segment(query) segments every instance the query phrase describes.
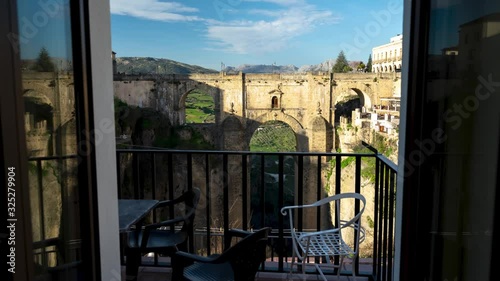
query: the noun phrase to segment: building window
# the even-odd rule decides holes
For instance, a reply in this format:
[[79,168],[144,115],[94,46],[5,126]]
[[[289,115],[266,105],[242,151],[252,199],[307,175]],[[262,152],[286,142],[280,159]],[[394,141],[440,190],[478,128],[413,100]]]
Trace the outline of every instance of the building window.
[[278,99],[276,96],[273,96],[272,99],[272,108],[274,109],[279,108],[279,104]]

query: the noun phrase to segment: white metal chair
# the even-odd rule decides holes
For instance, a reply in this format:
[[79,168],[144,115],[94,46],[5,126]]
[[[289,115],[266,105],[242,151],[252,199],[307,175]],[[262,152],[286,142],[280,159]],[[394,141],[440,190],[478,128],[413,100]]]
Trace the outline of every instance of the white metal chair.
[[[355,259],[358,258],[359,244],[364,240],[365,234],[365,230],[361,226],[361,217],[364,211],[366,203],[365,197],[357,193],[344,193],[328,197],[308,205],[294,206],[289,206],[281,208],[281,212],[284,216],[289,215],[293,245],[293,252],[290,273],[292,273],[295,262],[297,256],[297,267],[300,260],[302,267],[302,274],[305,274],[306,260],[310,257],[324,257],[329,264],[335,256],[339,256],[339,265],[331,264],[331,268],[337,268],[337,276],[339,277],[341,268],[344,266],[344,257],[348,257],[352,258],[353,267],[352,274],[356,281],[354,266]],[[294,220],[293,216],[294,210],[302,208],[315,208],[332,203],[331,208],[335,205],[336,219],[334,219],[335,228],[312,232],[297,232],[294,226]],[[346,220],[342,218],[340,205],[342,200],[345,204],[352,204],[352,210],[356,200],[361,201],[360,210],[357,214],[353,214],[350,219]],[[353,231],[355,239],[351,245],[344,240],[343,233],[347,230]],[[327,280],[319,265],[315,263],[314,265],[319,273],[325,281]]]

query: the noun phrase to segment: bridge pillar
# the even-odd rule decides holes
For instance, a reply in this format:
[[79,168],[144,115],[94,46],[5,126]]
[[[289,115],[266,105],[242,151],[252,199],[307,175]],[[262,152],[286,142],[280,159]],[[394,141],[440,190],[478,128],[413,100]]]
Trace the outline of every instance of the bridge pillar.
[[245,134],[243,126],[238,118],[233,115],[231,115],[224,119],[222,126],[222,144],[223,150],[234,151],[241,151],[248,150],[247,143],[245,140]]
[[[324,187],[325,187],[327,179],[325,165],[329,165],[329,159],[321,158],[319,161],[317,157],[309,157],[304,163],[305,170],[304,173],[305,178],[304,183],[304,190],[303,195],[305,204],[311,203],[317,201],[318,188],[322,189],[321,199],[327,195]],[[321,110],[318,110],[318,114],[311,121],[308,127],[311,128],[308,130],[309,142],[309,152],[331,152],[334,148],[334,136],[333,127],[321,114]],[[317,227],[316,222],[316,215],[315,211],[305,211],[304,216],[304,228],[314,229]],[[327,218],[327,210],[322,210]],[[318,168],[320,172],[318,175]]]

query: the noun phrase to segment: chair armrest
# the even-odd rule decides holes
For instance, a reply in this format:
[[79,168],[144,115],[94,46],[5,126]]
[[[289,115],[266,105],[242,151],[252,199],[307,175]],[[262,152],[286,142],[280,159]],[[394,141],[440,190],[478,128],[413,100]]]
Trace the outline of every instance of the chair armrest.
[[156,229],[162,227],[174,225],[177,223],[182,222],[186,220],[186,217],[182,216],[184,217],[177,217],[173,219],[168,220],[157,223],[155,223],[144,226],[144,230],[146,231],[150,231],[152,229]]
[[229,229],[227,234],[229,238],[238,237],[243,238],[251,234],[253,232],[237,229]]
[[317,207],[321,206],[323,204],[318,204],[318,202],[314,202],[316,203],[304,205],[288,206],[282,208],[281,210],[281,214],[284,216],[288,215],[287,214],[287,211],[290,210],[290,211],[293,209],[304,209],[308,208]]
[[180,261],[184,261],[183,264],[187,262],[192,263],[192,262],[211,263],[217,263],[215,262],[219,256],[214,256],[208,257],[200,256],[185,252],[179,251],[175,253],[175,258],[179,260]]
[[331,229],[325,230],[313,232],[300,232],[300,238],[307,238],[324,234],[336,233],[340,231],[340,228],[335,228]]
[[157,229],[161,227],[173,226],[177,223],[185,221],[186,217],[178,217],[173,219],[152,224],[147,225],[143,227],[142,239],[141,240],[140,246],[142,247],[146,247],[150,234],[151,230],[153,230]]
[[251,234],[253,232],[236,229],[229,229],[227,233],[227,238],[229,239],[224,239],[224,249],[226,250],[230,248],[233,236],[234,237],[236,237],[243,238]]
[[[186,196],[190,196],[186,193],[184,193],[184,194],[174,199],[161,201],[155,206],[155,209],[158,208],[174,205],[181,202],[185,202],[186,200]],[[193,188],[192,192],[193,191],[196,195],[194,196],[199,197],[199,192],[200,192],[198,188]],[[199,200],[195,200],[197,204],[197,202]]]
[[158,204],[153,208],[155,209],[169,206],[175,204],[174,201],[175,200],[166,200],[162,201],[158,202]]

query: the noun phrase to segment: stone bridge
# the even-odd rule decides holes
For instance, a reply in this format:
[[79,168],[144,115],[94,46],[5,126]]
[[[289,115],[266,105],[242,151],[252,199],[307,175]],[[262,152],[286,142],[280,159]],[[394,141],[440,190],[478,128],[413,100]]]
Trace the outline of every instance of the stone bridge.
[[349,96],[358,95],[362,106],[369,112],[373,105],[381,104],[381,98],[392,98],[400,92],[400,73],[360,73],[338,74],[325,73],[313,74],[248,74],[242,73],[231,75],[221,73],[215,74],[167,75],[143,76],[115,76],[114,87],[115,96],[131,105],[153,108],[167,114],[173,125],[182,125],[186,123],[185,104],[187,96],[194,90],[208,94],[213,98],[215,105],[215,124],[188,124],[193,127],[203,128],[204,137],[219,149],[230,150],[248,150],[251,137],[256,129],[262,124],[274,120],[283,122],[289,125],[295,133],[297,141],[297,151],[331,151],[334,147],[334,137],[333,132],[335,116],[335,105]]

